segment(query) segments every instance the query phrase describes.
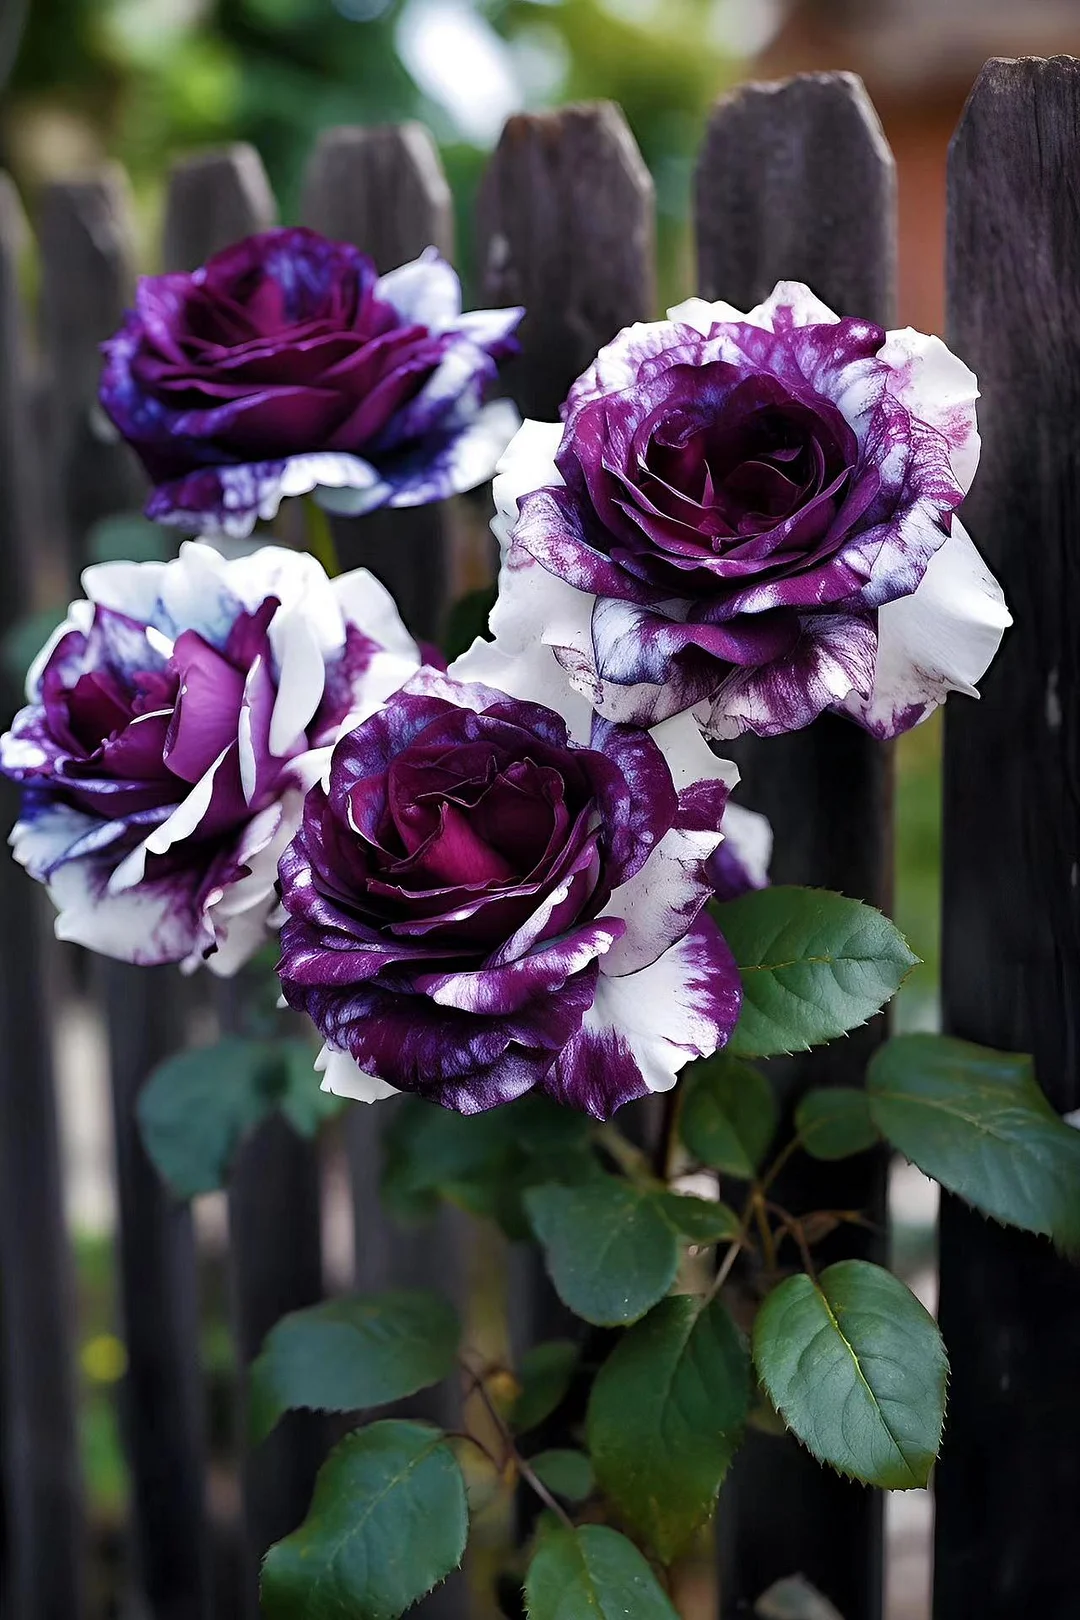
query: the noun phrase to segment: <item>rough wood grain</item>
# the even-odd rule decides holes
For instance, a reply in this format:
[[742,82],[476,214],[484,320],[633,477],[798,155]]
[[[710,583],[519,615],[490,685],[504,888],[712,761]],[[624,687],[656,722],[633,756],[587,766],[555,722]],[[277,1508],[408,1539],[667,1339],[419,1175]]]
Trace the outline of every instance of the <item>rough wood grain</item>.
[[[700,291],[748,310],[781,278],[806,281],[835,311],[888,323],[893,313],[895,266],[894,168],[878,121],[860,82],[849,74],[812,74],[775,84],[747,85],[721,100],[713,112],[696,171],[696,207]],[[741,1615],[773,1580],[800,1570],[851,1620],[875,1620],[881,1605],[880,1503],[874,1495],[821,1469],[793,1440],[751,1433],[723,1495],[721,1513],[723,1615]],[[743,774],[742,801],[769,814],[776,833],[775,881],[827,886],[882,905],[888,901],[891,872],[888,751],[845,720],[827,716],[804,732],[735,749]],[[784,1179],[779,1201],[792,1208],[857,1207],[884,1214],[884,1166],[870,1157],[828,1167],[796,1161]],[[769,1066],[790,1103],[813,1083],[858,1084],[881,1029],[881,1021],[821,1053]],[[855,1228],[839,1236],[830,1259],[872,1247]]]
[[477,208],[479,256],[485,305],[524,305],[527,312],[519,331],[524,353],[506,369],[506,388],[525,415],[554,420],[570,384],[622,326],[655,312],[654,187],[622,113],[613,103],[565,107],[555,112],[511,117],[483,178]]
[[[946,729],[943,981],[945,1026],[953,1033],[996,1047],[1033,1052],[1041,1085],[1062,1112],[1080,1106],[1080,638],[1080,158],[1080,61],[1062,58],[988,63],[970,97],[949,156],[948,341],[979,375],[983,459],[963,518],[1004,588],[1016,622],[983,685],[980,704],[951,700]],[[1074,1506],[1080,1499],[1080,1411],[1075,1394],[1080,1352],[1080,1271],[1041,1240],[1001,1230],[946,1197],[940,1229],[941,1319],[952,1366],[945,1444],[937,1478],[936,1615],[939,1620],[1002,1620],[1026,1613],[1062,1620],[1076,1611]]]
[[[257,1354],[268,1331],[283,1314],[317,1302],[322,1293],[321,1238],[318,1160],[312,1147],[276,1117],[253,1134],[234,1162],[228,1189],[231,1282],[235,1340],[241,1369]],[[252,147],[240,144],[179,162],[170,173],[163,234],[167,269],[194,268],[223,247],[272,224],[277,210],[261,160]],[[251,1454],[241,1442],[244,1538],[242,1609],[252,1617],[258,1614],[258,1568],[267,1547],[297,1526],[306,1514],[323,1449],[321,1426],[309,1413],[288,1418],[264,1445]],[[244,1033],[254,1007],[263,999],[246,974],[220,988],[218,1004],[224,1029]],[[246,1389],[242,1377],[237,1422],[238,1436],[246,1435]]]
[[[133,1111],[135,1095],[152,1066],[180,1042],[179,1020],[173,1005],[180,988],[178,975],[163,972],[154,983],[146,970],[107,962],[98,977],[104,996],[110,1050],[119,1209],[121,1300],[129,1367],[121,1395],[125,1440],[132,1477],[133,1565],[148,1612],[156,1620],[192,1620],[208,1610],[208,1552],[204,1511],[205,1452],[201,1418],[194,1249],[189,1212],[173,1203],[143,1152]],[[143,482],[132,453],[107,432],[97,400],[101,342],[117,328],[130,297],[133,283],[132,227],[126,185],[116,170],[97,178],[47,187],[41,203],[42,311],[44,346],[50,369],[51,442],[50,483],[56,494],[73,581],[84,560],[87,530],[97,519],[141,505]]]
[[119,440],[97,402],[102,341],[118,329],[134,285],[130,195],[124,174],[112,168],[91,179],[48,185],[42,192],[37,223],[41,260],[41,329],[49,383],[48,489],[56,505],[53,521],[66,540],[69,566],[77,573],[85,561],[85,539],[90,526],[102,516],[140,508],[146,486],[133,453]]
[[163,266],[168,270],[193,270],[242,236],[271,228],[277,220],[276,202],[262,161],[255,149],[247,143],[236,143],[226,148],[195,155],[176,162],[170,170],[163,233]]
[[[312,155],[304,183],[303,214],[306,221],[336,239],[355,242],[384,272],[415,257],[431,244],[453,258],[453,215],[447,182],[431,134],[416,123],[371,128],[343,127],[325,132]],[[343,1121],[354,1205],[356,1287],[366,1290],[401,1286],[429,1287],[455,1298],[462,1292],[464,1274],[463,1223],[457,1213],[444,1208],[430,1225],[405,1230],[382,1210],[379,1192],[382,1134],[393,1121],[393,1102],[372,1108],[354,1104]],[[405,621],[416,635],[434,639],[441,629],[448,603],[452,540],[450,515],[446,506],[379,512],[357,519],[335,520],[333,527],[342,566],[368,566],[392,591]],[[425,1620],[457,1620],[465,1613],[466,1595],[462,1579],[454,1576],[417,1608]],[[460,1404],[449,1386],[407,1403],[409,1411],[453,1426],[460,1421]]]
[[107,1006],[119,1216],[118,1245],[128,1369],[121,1391],[122,1430],[132,1479],[133,1569],[152,1620],[197,1620],[210,1613],[211,1556],[205,1521],[205,1399],[198,1359],[199,1329],[194,1236],[189,1208],[170,1197],[143,1149],[134,1114],[138,1093],[156,1063],[185,1044],[185,987],[174,968],[134,968],[106,960],[97,964]]
[[[453,258],[454,234],[450,193],[434,141],[423,125],[407,123],[369,128],[346,126],[325,131],[313,152],[306,171],[302,205],[304,221],[335,239],[352,242],[372,257],[381,272],[393,269],[434,245],[449,259]],[[442,628],[451,573],[451,534],[446,508],[427,507],[373,513],[358,519],[335,519],[332,528],[343,568],[366,566],[391,589],[406,622],[417,635],[436,640]]]
[[[83,1533],[81,1477],[76,1441],[71,1265],[64,1219],[54,1086],[44,985],[39,894],[6,854],[0,862],[0,1152],[0,1437],[2,1492],[0,1610],[12,1620],[77,1620],[83,1611]],[[0,174],[0,543],[0,634],[5,634],[33,604],[30,562],[39,520],[31,474],[39,469],[38,448],[28,430],[29,381],[25,349],[26,316],[19,299],[18,274],[27,232],[17,194],[7,175]],[[5,781],[0,789],[0,830],[5,838],[18,810],[18,790]],[[5,725],[23,697],[5,669],[0,680],[0,718]]]
[[386,272],[417,256],[432,244],[449,260],[454,253],[454,220],[451,194],[433,137],[422,124],[411,122],[377,127],[343,126],[322,132],[309,162],[304,193],[304,215],[307,225],[335,239],[352,242],[372,255],[380,271]]

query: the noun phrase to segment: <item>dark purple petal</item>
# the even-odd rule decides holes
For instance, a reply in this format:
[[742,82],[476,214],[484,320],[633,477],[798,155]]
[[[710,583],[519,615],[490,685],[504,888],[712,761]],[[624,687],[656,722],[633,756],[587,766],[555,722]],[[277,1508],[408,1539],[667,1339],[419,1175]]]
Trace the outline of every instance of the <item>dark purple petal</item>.
[[431,254],[383,279],[361,251],[298,228],[256,235],[227,249],[194,274],[144,278],[120,331],[105,345],[102,406],[139,454],[155,487],[148,511],[164,520],[244,534],[259,517],[271,517],[281,493],[304,493],[296,463],[310,458],[311,488],[348,489],[351,510],[434,499],[491,475],[491,435],[479,431],[499,359],[510,353],[520,311],[490,311],[463,318],[442,295],[451,270]]

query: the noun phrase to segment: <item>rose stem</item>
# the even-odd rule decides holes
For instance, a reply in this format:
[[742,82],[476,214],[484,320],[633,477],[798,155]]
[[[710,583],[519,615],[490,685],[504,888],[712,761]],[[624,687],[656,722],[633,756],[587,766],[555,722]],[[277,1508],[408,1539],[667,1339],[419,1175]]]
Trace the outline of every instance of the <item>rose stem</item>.
[[329,578],[335,578],[341,570],[328,514],[317,503],[311,495],[304,497],[306,537],[308,551],[321,565]]

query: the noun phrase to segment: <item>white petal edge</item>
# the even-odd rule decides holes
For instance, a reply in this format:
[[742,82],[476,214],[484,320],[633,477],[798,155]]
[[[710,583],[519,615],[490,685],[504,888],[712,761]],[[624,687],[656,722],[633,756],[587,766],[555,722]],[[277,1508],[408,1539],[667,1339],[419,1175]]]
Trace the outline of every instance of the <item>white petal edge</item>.
[[384,1080],[365,1074],[350,1055],[324,1045],[314,1063],[314,1070],[323,1074],[321,1089],[334,1095],[365,1103],[377,1102],[398,1094],[397,1089]]
[[491,526],[500,546],[500,554],[505,557],[509,544],[511,531],[518,519],[520,497],[541,488],[561,486],[564,481],[554,461],[564,432],[562,424],[525,419],[497,462],[493,488],[496,511]]
[[755,888],[767,885],[774,840],[772,826],[767,816],[732,801],[726,808],[721,827],[723,837]]
[[977,470],[981,443],[977,428],[976,407],[979,391],[976,376],[960,358],[953,354],[939,337],[925,335],[909,327],[889,332],[878,357],[891,369],[886,388],[917,418],[939,430],[949,445],[949,458],[955,477],[966,494]]
[[602,962],[594,1002],[583,1018],[583,1027],[601,1032],[611,1029],[628,1044],[651,1093],[671,1090],[683,1065],[697,1057],[710,1055],[717,1048],[716,1024],[705,1008],[713,996],[700,977],[700,963],[693,960],[695,935],[679,941],[650,965],[637,972],[618,977],[609,975],[610,956]]
[[927,712],[942,703],[951,689],[977,698],[976,684],[995,656],[1004,633],[1012,621],[1001,588],[960,523],[954,518],[950,537],[932,558],[916,592],[878,610],[878,652],[874,689],[868,705],[849,699],[848,708],[878,732],[890,735],[896,718],[917,707]]

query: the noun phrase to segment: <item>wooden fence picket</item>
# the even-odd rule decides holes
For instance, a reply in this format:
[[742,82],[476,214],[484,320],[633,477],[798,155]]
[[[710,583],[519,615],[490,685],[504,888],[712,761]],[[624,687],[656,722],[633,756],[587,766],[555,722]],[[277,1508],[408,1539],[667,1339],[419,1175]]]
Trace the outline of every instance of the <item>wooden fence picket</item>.
[[[1080,165],[1080,60],[991,61],[975,85],[953,143],[949,165],[948,328],[950,345],[978,373],[982,459],[963,518],[1003,588],[1016,622],[981,686],[981,702],[951,701],[946,721],[944,863],[943,1012],[946,1031],[990,1046],[1033,1053],[1039,1084],[1063,1114],[1080,1108],[1080,637]],[[940,1317],[953,1368],[944,1446],[937,1481],[935,1620],[1011,1620],[1021,1615],[1065,1616],[1076,1611],[1074,1504],[1080,1500],[1080,1410],[1075,1393],[1080,1353],[1080,1270],[1041,1239],[998,1227],[944,1195],[940,1223]]]
[[[121,1394],[121,1415],[131,1478],[134,1574],[153,1620],[188,1620],[208,1613],[210,1573],[205,1520],[205,1455],[202,1382],[199,1370],[195,1252],[190,1212],[169,1195],[143,1150],[134,1114],[135,1097],[153,1065],[185,1043],[179,976],[105,960],[95,965],[107,1015],[119,1213],[118,1258],[128,1367]],[[97,178],[47,187],[42,199],[38,234],[42,260],[42,329],[48,372],[51,434],[47,469],[74,583],[86,556],[87,534],[93,522],[141,505],[144,485],[128,448],[107,433],[97,401],[101,342],[117,329],[132,293],[134,271],[133,234],[126,184],[116,170]]]
[[[240,1443],[245,1548],[242,1602],[245,1613],[258,1615],[258,1567],[268,1547],[302,1522],[310,1501],[315,1475],[325,1451],[324,1423],[312,1413],[290,1413],[253,1454],[246,1449],[246,1367],[260,1349],[268,1331],[284,1313],[316,1303],[322,1296],[321,1218],[318,1150],[296,1134],[284,1119],[275,1115],[240,1146],[228,1189],[230,1269],[235,1345],[241,1376],[236,1428]],[[254,148],[241,143],[181,160],[170,170],[163,233],[166,270],[193,270],[226,246],[275,224],[277,206],[261,160]],[[245,1030],[250,987],[246,976],[218,985],[217,1003],[223,1029],[237,1034]]]
[[[323,132],[307,164],[301,211],[306,223],[335,239],[352,242],[369,254],[383,273],[435,246],[452,262],[454,247],[453,215],[449,190],[434,140],[422,125],[408,123],[368,128],[345,126]],[[333,528],[343,567],[366,566],[392,590],[406,624],[415,635],[435,641],[439,636],[447,607],[451,575],[451,536],[448,512],[439,506],[377,511],[359,520],[336,519]]]
[[[0,864],[0,1242],[0,1486],[3,1521],[0,1611],[11,1620],[81,1620],[84,1592],[82,1489],[76,1435],[71,1261],[65,1224],[43,952],[41,898],[4,851]],[[17,193],[7,176],[0,172],[0,636],[6,634],[32,606],[30,556],[40,515],[34,499],[31,413],[25,337],[28,320],[19,295],[21,257],[28,235]],[[0,699],[4,725],[23,699],[5,664],[0,665]],[[19,790],[5,780],[0,786],[0,816],[5,834],[18,815]]]
[[[355,242],[385,273],[433,246],[453,260],[453,217],[449,190],[434,141],[422,125],[404,124],[371,128],[343,127],[325,131],[314,150],[306,171],[302,208],[305,221],[334,239]],[[395,1119],[396,1098],[372,1107],[354,1104],[347,1110],[344,1123],[354,1209],[355,1282],[358,1290],[426,1286],[461,1303],[465,1280],[465,1230],[463,1217],[446,1207],[422,1226],[405,1227],[391,1220],[382,1207],[379,1189],[382,1136]],[[335,520],[334,532],[343,567],[367,566],[392,590],[405,622],[415,635],[434,638],[442,627],[449,602],[451,519],[445,506],[375,512],[362,518]],[[417,1607],[426,1620],[461,1620],[467,1611],[467,1594],[462,1576],[453,1576]],[[461,1425],[458,1391],[445,1388],[410,1401],[409,1410],[454,1427]]]
[[527,311],[519,331],[523,354],[506,368],[506,388],[525,416],[554,421],[571,383],[622,327],[655,314],[655,219],[653,183],[620,108],[608,102],[566,107],[554,112],[514,116],[508,121],[484,177],[476,206],[483,302],[492,306],[522,304]]
[[[573,381],[622,327],[655,314],[655,199],[653,183],[620,108],[605,102],[510,118],[483,177],[477,203],[477,257],[482,279],[482,301],[493,306],[523,304],[527,312],[519,329],[522,354],[506,366],[506,388],[524,418],[555,420]],[[510,1279],[511,1329],[518,1350],[552,1335],[576,1336],[580,1328],[558,1300],[537,1250],[529,1245],[514,1253]],[[569,1437],[553,1434],[550,1443],[567,1443]]]
[[[849,74],[812,74],[778,84],[743,86],[717,103],[697,167],[696,204],[700,294],[749,310],[781,279],[803,280],[835,311],[889,324],[893,316],[895,267],[894,165],[875,113],[860,82]],[[792,1440],[751,1431],[722,1495],[719,1522],[723,1616],[735,1619],[775,1580],[801,1571],[832,1600],[847,1620],[875,1620],[881,1609],[881,1498],[824,1470]],[[890,751],[844,719],[827,716],[803,732],[732,748],[743,770],[742,801],[769,814],[776,836],[773,881],[820,885],[885,906],[891,889]],[[874,1154],[839,1165],[796,1160],[778,1185],[778,1200],[795,1211],[824,1207],[859,1208],[884,1216],[884,1163]],[[811,1084],[860,1084],[869,1055],[882,1034],[879,1023],[824,1051],[769,1065],[790,1105]],[[880,1249],[880,1242],[857,1228],[845,1228],[823,1247],[831,1260]]]

